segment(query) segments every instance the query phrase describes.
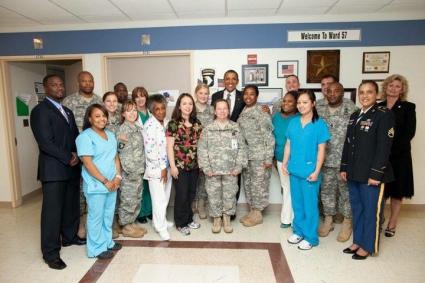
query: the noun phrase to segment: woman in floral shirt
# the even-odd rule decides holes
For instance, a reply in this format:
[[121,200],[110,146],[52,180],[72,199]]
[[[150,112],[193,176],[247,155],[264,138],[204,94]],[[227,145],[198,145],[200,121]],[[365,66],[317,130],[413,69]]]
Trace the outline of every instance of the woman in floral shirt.
[[197,182],[199,172],[197,158],[197,145],[202,129],[201,124],[196,117],[195,101],[189,93],[182,93],[179,97],[172,115],[172,120],[169,122],[166,133],[167,145],[167,153],[176,193],[174,207],[174,216],[176,227],[183,235],[190,235],[190,229],[198,229],[201,225],[193,221],[193,213],[191,205],[196,196]]

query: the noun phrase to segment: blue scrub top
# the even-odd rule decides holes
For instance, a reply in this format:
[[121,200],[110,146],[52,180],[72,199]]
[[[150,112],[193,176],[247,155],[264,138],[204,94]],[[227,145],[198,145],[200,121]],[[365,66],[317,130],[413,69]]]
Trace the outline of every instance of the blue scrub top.
[[288,117],[283,117],[281,113],[282,112],[278,112],[273,115],[272,119],[272,123],[274,128],[273,132],[275,139],[275,147],[274,156],[276,160],[282,162],[284,153],[284,149],[286,142],[287,138],[286,137],[286,131],[288,127],[291,120],[296,117],[300,115],[299,113],[295,113],[295,114]]
[[[117,154],[117,141],[114,134],[106,129],[107,141],[98,135],[95,131],[90,128],[88,128],[81,133],[76,139],[77,153],[79,157],[84,156],[91,156],[94,164],[103,176],[109,180],[111,180],[115,177],[116,173],[115,158]],[[109,192],[105,185],[95,178],[86,170],[85,166],[82,166],[83,189],[85,193],[107,193]]]
[[311,122],[302,127],[301,120],[301,116],[296,116],[289,124],[286,134],[288,140],[290,140],[290,156],[288,164],[288,171],[293,175],[303,178],[307,178],[315,169],[317,161],[318,145],[325,143],[330,139],[330,134],[326,122],[320,118],[313,123]]

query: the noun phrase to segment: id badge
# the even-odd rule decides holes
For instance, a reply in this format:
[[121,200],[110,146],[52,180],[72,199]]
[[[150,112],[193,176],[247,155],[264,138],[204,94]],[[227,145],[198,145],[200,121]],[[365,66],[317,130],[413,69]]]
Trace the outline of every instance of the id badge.
[[232,139],[231,141],[233,151],[234,150],[238,149],[238,143],[237,139]]

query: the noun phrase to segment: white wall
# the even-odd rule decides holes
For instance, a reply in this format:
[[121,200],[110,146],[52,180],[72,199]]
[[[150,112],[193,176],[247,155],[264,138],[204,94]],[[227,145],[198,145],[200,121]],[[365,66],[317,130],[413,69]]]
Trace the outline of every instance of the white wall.
[[[380,47],[325,48],[329,49],[340,49],[340,82],[347,88],[357,88],[362,79],[382,79],[388,76],[389,74],[362,74],[362,57],[364,51],[391,51],[390,66],[390,74],[398,73],[408,77],[410,91],[407,98],[417,105],[417,119],[418,123],[416,135],[412,144],[412,149],[415,184],[415,197],[405,203],[425,204],[425,181],[420,174],[425,168],[425,155],[420,145],[425,143],[425,131],[421,124],[425,117],[425,98],[423,94],[425,90],[425,46],[405,46],[391,47],[384,46]],[[320,88],[320,84],[306,84],[306,77],[306,48],[292,48],[290,49],[256,49],[248,50],[244,49],[232,50],[206,50],[193,52],[193,76],[192,84],[196,86],[196,79],[201,78],[200,70],[204,68],[214,68],[216,72],[216,77],[221,78],[226,70],[233,69],[241,74],[241,65],[247,64],[247,54],[258,54],[258,64],[269,64],[269,87],[284,87],[284,79],[276,78],[277,60],[299,60],[299,76],[302,87],[313,88]],[[277,201],[278,179],[274,178],[271,185],[271,199],[273,203]]]
[[[425,143],[425,132],[421,126],[421,121],[424,121],[425,109],[425,98],[423,94],[425,90],[425,46],[403,46],[391,47],[384,46],[380,47],[325,48],[328,49],[341,49],[340,68],[340,81],[347,88],[356,88],[362,79],[384,79],[388,74],[362,74],[362,55],[364,51],[391,51],[390,68],[390,74],[399,73],[404,75],[409,79],[410,89],[408,99],[416,104],[418,125],[417,132],[412,144],[412,150],[415,181],[415,197],[405,203],[420,204],[425,204],[425,180],[420,178],[420,172],[424,171],[425,155],[419,145]],[[192,89],[194,89],[197,79],[201,77],[200,70],[204,68],[214,68],[216,72],[216,77],[221,77],[227,69],[234,69],[240,73],[242,64],[247,64],[246,54],[258,54],[258,64],[269,64],[269,87],[283,87],[285,80],[276,77],[277,60],[299,60],[299,75],[302,87],[319,88],[320,84],[306,84],[306,48],[292,48],[290,49],[255,49],[249,50],[245,49],[231,50],[201,50],[192,52]],[[83,58],[83,69],[91,72],[95,80],[95,92],[100,95],[106,91],[107,82],[103,67],[103,54],[85,54]],[[280,203],[280,190],[277,177],[273,176],[271,187],[271,203]],[[0,187],[0,200],[10,200],[10,192]],[[0,138],[0,156],[5,156],[7,149]],[[0,170],[0,180],[10,180],[5,170]],[[0,169],[8,165],[0,163]]]
[[77,76],[80,71],[82,71],[82,63],[83,62],[79,61],[75,63],[70,65],[64,65],[65,77],[66,94],[68,95],[77,92],[78,90]]

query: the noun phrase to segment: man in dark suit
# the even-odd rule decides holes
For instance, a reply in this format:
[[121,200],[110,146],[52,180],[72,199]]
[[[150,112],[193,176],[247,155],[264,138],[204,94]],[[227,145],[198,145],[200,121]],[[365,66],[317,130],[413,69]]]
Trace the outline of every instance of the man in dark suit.
[[230,114],[231,112],[230,120],[236,122],[240,114],[244,108],[245,104],[243,100],[243,96],[242,92],[236,89],[236,87],[239,83],[238,74],[235,70],[227,70],[224,75],[224,81],[225,89],[217,92],[212,95],[212,99],[211,104],[213,105],[216,100],[223,98],[229,102],[230,106]]
[[[224,81],[225,89],[214,93],[212,96],[211,104],[214,105],[215,101],[219,99],[223,98],[228,101],[230,109],[230,120],[236,122],[245,106],[245,103],[243,99],[243,95],[241,91],[237,90],[236,87],[239,83],[238,74],[235,70],[227,70],[224,75]],[[240,190],[241,178],[239,174],[238,179],[238,185],[239,189],[236,195],[236,200],[239,200]],[[231,216],[231,220],[234,220],[236,218],[236,214]]]
[[43,258],[50,268],[57,269],[62,269],[66,267],[59,254],[61,246],[80,245],[85,244],[85,239],[81,239],[76,235],[79,224],[79,196],[80,168],[76,150],[75,140],[78,135],[78,131],[72,111],[61,105],[60,101],[65,95],[63,80],[58,75],[48,75],[43,80],[46,98],[31,111],[30,120],[33,133],[39,148],[38,178],[42,183],[43,201],[41,215],[41,246]]

